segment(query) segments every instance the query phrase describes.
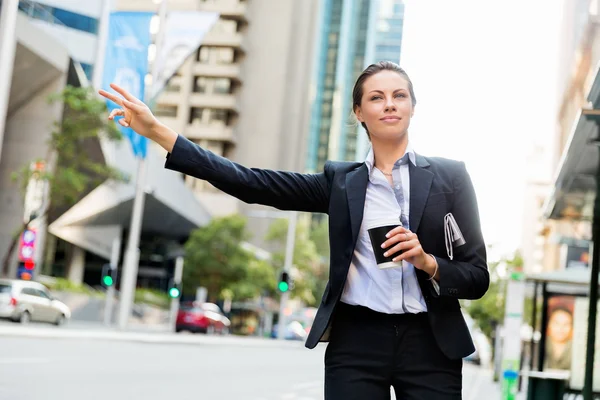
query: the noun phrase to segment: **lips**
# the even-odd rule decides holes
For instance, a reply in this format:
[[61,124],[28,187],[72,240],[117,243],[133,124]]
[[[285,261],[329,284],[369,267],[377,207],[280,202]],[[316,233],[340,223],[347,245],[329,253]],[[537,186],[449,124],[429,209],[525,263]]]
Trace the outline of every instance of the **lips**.
[[401,119],[400,117],[394,116],[388,116],[380,119],[380,120],[385,121],[397,121]]

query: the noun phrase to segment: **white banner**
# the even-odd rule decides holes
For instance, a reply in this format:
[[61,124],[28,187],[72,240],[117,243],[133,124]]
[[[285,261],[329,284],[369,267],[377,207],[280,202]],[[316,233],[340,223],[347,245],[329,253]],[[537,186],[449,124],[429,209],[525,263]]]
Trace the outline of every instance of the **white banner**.
[[188,57],[197,50],[201,43],[204,36],[212,27],[219,18],[219,14],[211,12],[172,11],[168,13],[164,27],[159,34],[163,35],[163,39],[154,61],[157,64],[153,68],[155,74],[150,92],[151,103],[164,87],[168,81]]

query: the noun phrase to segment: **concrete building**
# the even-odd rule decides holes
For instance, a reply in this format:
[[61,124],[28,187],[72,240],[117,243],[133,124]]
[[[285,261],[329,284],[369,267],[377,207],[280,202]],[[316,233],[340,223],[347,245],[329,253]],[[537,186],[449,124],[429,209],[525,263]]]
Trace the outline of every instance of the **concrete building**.
[[[37,158],[47,159],[47,142],[53,123],[62,119],[62,108],[60,104],[49,107],[46,100],[49,95],[60,91],[68,84],[75,86],[88,86],[95,58],[85,53],[90,42],[78,36],[84,27],[92,36],[99,22],[91,16],[77,13],[78,1],[57,1],[51,5],[21,0],[9,19],[13,22],[12,29],[2,17],[2,55],[1,72],[12,70],[6,82],[0,85],[0,99],[7,99],[6,129],[0,129],[4,134],[0,143],[2,150],[0,161],[0,188],[2,199],[0,210],[0,248],[7,249],[14,230],[23,223],[24,205],[18,189],[10,179],[11,173]],[[83,193],[80,201],[55,220],[42,223],[38,228],[37,265],[49,264],[54,274],[67,277],[73,281],[95,284],[100,280],[100,268],[110,257],[112,240],[120,236],[124,244],[129,226],[136,180],[136,162],[127,140],[117,144],[107,143],[101,139],[87,147],[88,156],[118,168],[132,178],[127,182],[106,182],[87,193]],[[146,198],[140,247],[141,252],[138,282],[144,286],[165,287],[172,273],[174,260],[169,258],[187,237],[191,230],[208,222],[210,216],[181,179],[172,179],[178,176],[164,169],[164,154],[150,150],[146,163],[149,173],[145,188]],[[46,230],[52,234],[48,236],[49,256],[43,260],[42,253]],[[69,26],[57,19],[56,15],[66,16]],[[78,59],[85,59],[90,67],[85,70]],[[15,261],[9,274],[15,276]]]
[[[185,61],[156,102],[155,113],[163,122],[205,148],[249,167],[303,171],[309,115],[309,87],[314,45],[314,33],[317,27],[318,0],[220,0],[216,1],[168,0],[168,10],[193,10],[216,11],[221,17],[204,39],[199,49]],[[252,216],[254,212],[265,207],[246,205],[214,188],[210,183],[187,177],[186,184],[192,189],[203,206],[215,217],[238,213],[249,215],[249,229],[253,236],[252,243],[261,247],[269,247],[263,239],[272,220]],[[153,0],[124,0],[116,2],[119,10],[158,10],[158,6]]]
[[564,1],[559,77],[560,103],[557,116],[557,130],[553,160],[555,174],[552,181],[551,190],[544,207],[544,215],[547,217],[545,231],[544,269],[551,270],[567,268],[574,265],[587,265],[589,246],[592,237],[591,224],[595,194],[597,162],[597,147],[591,144],[597,135],[596,118],[590,110],[597,109],[600,90],[598,67],[600,62],[600,14],[597,2],[588,0]]

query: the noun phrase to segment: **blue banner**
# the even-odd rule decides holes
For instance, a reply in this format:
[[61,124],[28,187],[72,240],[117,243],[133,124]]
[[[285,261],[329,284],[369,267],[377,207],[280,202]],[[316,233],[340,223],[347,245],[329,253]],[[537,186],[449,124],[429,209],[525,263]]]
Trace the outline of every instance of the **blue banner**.
[[[110,15],[108,36],[103,77],[103,86],[104,90],[110,90],[109,83],[115,83],[139,99],[144,101],[144,93],[145,77],[148,72],[148,48],[151,43],[150,26],[150,21],[154,13],[144,12],[115,12]],[[117,124],[124,136],[128,138],[131,143],[134,154],[138,157],[145,158],[147,150],[147,138],[137,134],[130,128],[126,128]],[[107,101],[109,111],[120,107],[111,101]]]

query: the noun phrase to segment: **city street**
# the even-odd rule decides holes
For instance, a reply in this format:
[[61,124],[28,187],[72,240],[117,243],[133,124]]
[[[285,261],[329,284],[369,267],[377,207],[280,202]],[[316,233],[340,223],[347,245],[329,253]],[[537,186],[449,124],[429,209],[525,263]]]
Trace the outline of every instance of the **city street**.
[[[145,333],[122,340],[126,333],[111,332],[112,339],[85,338],[85,331],[66,328],[47,328],[43,326],[17,327],[2,324],[0,331],[0,398],[14,400],[92,400],[96,399],[129,400],[188,399],[315,400],[323,399],[323,359],[325,344],[312,351],[305,349],[303,343],[229,337]],[[491,372],[466,363],[464,369],[464,400],[482,399],[491,400],[500,399],[497,385],[491,382]],[[29,337],[18,337],[20,330]],[[57,333],[54,338],[50,337],[51,332]]]

